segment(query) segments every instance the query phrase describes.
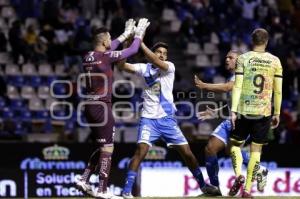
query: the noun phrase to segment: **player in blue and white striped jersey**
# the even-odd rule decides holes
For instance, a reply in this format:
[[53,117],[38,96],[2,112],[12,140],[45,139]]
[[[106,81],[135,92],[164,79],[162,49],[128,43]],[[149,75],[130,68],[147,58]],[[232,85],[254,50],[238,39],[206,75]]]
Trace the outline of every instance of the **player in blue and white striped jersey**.
[[159,41],[153,46],[152,51],[142,42],[141,47],[145,55],[150,62],[146,64],[145,63],[131,64],[123,62],[119,64],[120,68],[128,72],[134,73],[145,78],[146,87],[143,93],[143,105],[142,114],[139,126],[138,141],[136,152],[130,162],[125,185],[122,196],[126,198],[132,198],[131,191],[140,164],[143,160],[152,144],[159,139],[161,139],[167,143],[167,145],[172,147],[177,150],[183,159],[197,181],[203,193],[210,195],[211,194],[215,194],[218,188],[206,184],[196,158],[193,154],[186,139],[178,126],[175,118],[174,117],[176,110],[172,94],[175,75],[175,67],[173,63],[167,60],[168,45]]

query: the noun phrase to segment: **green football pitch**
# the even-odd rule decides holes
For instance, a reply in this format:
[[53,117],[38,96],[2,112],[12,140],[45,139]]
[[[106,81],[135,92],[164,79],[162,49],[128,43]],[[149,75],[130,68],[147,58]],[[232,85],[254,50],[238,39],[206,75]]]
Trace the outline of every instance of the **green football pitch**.
[[[228,197],[225,196],[221,197],[135,197],[135,199],[190,199],[201,198],[212,199],[229,198],[240,198],[238,197]],[[300,199],[300,196],[287,197],[281,196],[258,196],[260,197],[256,196],[258,197],[254,197],[252,198],[263,199],[295,199]],[[93,199],[90,197],[81,197],[73,198],[69,197],[65,199]],[[51,198],[54,199],[63,199],[61,198]],[[28,198],[31,199],[39,199],[37,198]]]

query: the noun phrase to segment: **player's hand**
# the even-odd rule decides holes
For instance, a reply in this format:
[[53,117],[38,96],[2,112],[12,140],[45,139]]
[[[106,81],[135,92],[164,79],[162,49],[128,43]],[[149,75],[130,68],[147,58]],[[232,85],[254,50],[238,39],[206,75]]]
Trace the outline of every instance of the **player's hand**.
[[135,33],[135,27],[136,29],[135,25],[136,21],[135,20],[131,18],[132,19],[128,19],[125,24],[125,29],[123,33],[118,38],[118,40],[122,43],[132,35]]
[[196,115],[199,120],[203,120],[203,121],[207,119],[212,119],[217,117],[217,115],[218,109],[213,109],[208,106],[206,106],[206,109],[207,110],[203,111],[196,113]]
[[237,114],[235,112],[231,112],[231,116],[232,130],[236,129],[235,128],[235,124],[237,119]]
[[200,80],[195,74],[194,77],[195,86],[199,88],[200,89],[205,89],[205,83]]
[[136,26],[135,28],[136,21],[135,20],[131,18],[132,19],[127,20],[125,24],[125,30],[123,34],[127,35],[126,36],[126,38],[128,38],[132,35],[134,34]]
[[271,125],[271,129],[273,129],[277,128],[280,122],[280,116],[278,115],[274,115],[272,118]]
[[139,21],[137,26],[135,30],[135,38],[138,38],[142,40],[145,34],[147,28],[150,24],[151,23],[147,20],[149,19],[143,18],[142,17]]

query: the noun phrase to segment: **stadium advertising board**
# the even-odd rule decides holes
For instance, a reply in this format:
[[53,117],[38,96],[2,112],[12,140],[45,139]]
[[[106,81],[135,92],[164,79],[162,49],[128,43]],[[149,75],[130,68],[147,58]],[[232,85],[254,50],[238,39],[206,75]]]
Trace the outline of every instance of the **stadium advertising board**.
[[[0,173],[0,197],[18,197],[22,198],[31,197],[42,197],[46,198],[55,197],[72,197],[82,196],[82,193],[75,189],[74,183],[85,167],[89,157],[94,149],[90,143],[80,144],[76,143],[72,144],[52,144],[30,143],[2,143],[0,146],[0,154],[3,160],[1,164]],[[201,192],[195,187],[197,185],[189,172],[185,169],[184,164],[178,154],[175,150],[169,150],[164,146],[154,146],[149,152],[145,160],[142,164],[142,176],[138,175],[136,186],[134,189],[135,196],[141,194],[145,195],[154,193],[163,196],[164,194],[180,196],[187,195],[196,195]],[[293,151],[294,147],[282,145],[283,146],[273,148],[263,153],[264,156],[262,164],[272,170],[272,178],[275,173],[278,178],[269,181],[271,187],[275,186],[276,188],[268,190],[267,193],[278,194],[298,193],[299,186],[300,182],[298,180],[300,171],[296,169],[300,168],[299,161],[299,157],[295,156],[293,162],[284,157],[274,155],[276,149],[280,148],[280,151]],[[134,153],[136,146],[135,144],[116,144],[113,156],[111,179],[109,183],[110,188],[115,194],[119,194],[124,183],[126,170],[128,166],[130,159]],[[225,189],[233,174],[230,157],[220,157],[219,161],[222,189]],[[201,165],[204,165],[203,158],[204,144],[190,145]],[[295,167],[296,170],[291,169],[286,174],[286,179],[283,175],[283,169],[276,170],[276,168]],[[94,188],[97,185],[98,179],[94,174],[90,180]],[[146,170],[152,171],[151,169],[155,172],[148,177],[142,177],[147,174]],[[168,185],[163,193],[155,189],[164,187]],[[152,184],[147,189],[144,188],[147,182]],[[164,186],[160,186],[161,181]],[[173,188],[168,188],[169,184]],[[172,193],[168,193],[169,189]]]
[[20,197],[24,195],[22,195],[23,185],[23,177],[22,172],[8,171],[6,171],[0,170],[0,197],[8,198],[11,197]]
[[[31,155],[22,157],[20,160],[14,163],[20,167],[16,168],[13,167],[9,168],[1,168],[0,173],[0,197],[22,197],[26,198],[31,197],[72,197],[83,196],[82,192],[78,191],[75,187],[75,183],[86,166],[85,160],[76,158],[72,159],[69,157],[72,152],[69,148],[55,144],[53,145],[49,145],[45,147],[45,145],[38,145],[33,152],[31,150]],[[121,183],[120,178],[125,179],[125,171],[112,168],[110,183],[109,188],[116,194],[121,194]],[[96,189],[99,180],[96,175],[92,175],[90,181],[93,189]]]
[[[153,197],[158,196],[163,197],[172,196],[176,197],[187,196],[197,196],[202,194],[196,181],[190,172],[187,168],[167,169],[168,168],[162,169],[164,168],[159,169],[143,168],[141,172],[141,196],[149,196]],[[256,188],[256,184],[254,182],[252,189],[252,194],[255,196],[300,196],[300,169],[290,168],[277,168],[269,171],[268,182],[264,192],[258,192]],[[229,188],[233,185],[235,177],[232,169],[221,169],[219,173],[220,185],[221,190],[223,194],[228,194]],[[207,172],[203,172],[205,179],[209,181],[206,173]],[[201,169],[205,171],[205,167]]]

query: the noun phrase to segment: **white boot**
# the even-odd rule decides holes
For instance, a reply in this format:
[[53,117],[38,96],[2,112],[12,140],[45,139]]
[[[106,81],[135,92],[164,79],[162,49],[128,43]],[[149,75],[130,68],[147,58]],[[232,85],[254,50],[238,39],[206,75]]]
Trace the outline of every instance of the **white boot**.
[[92,196],[94,196],[94,193],[93,192],[90,184],[85,182],[84,180],[80,179],[78,179],[80,180],[76,182],[76,187],[85,194]]
[[98,190],[95,194],[94,192],[94,197],[96,197],[96,199],[122,199],[124,198],[120,196],[116,196],[109,191],[109,189],[107,189],[107,192],[98,192]]
[[266,185],[267,185],[267,181],[268,169],[262,166],[260,166],[260,168],[257,172],[256,181],[257,179],[257,190],[261,192],[263,192]]

